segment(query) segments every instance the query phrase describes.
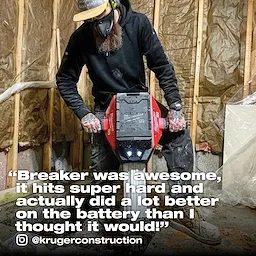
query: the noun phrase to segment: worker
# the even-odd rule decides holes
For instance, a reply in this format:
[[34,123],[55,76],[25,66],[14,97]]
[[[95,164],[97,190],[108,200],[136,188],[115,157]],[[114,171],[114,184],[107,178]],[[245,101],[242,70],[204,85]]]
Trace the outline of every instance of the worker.
[[[173,66],[166,55],[155,31],[146,15],[133,11],[128,0],[77,0],[78,7],[81,11],[74,16],[74,21],[85,21],[71,36],[63,57],[62,62],[56,77],[59,91],[65,102],[74,112],[79,119],[84,130],[95,135],[92,144],[91,165],[92,171],[118,170],[120,163],[111,149],[103,133],[100,133],[101,129],[100,121],[103,117],[113,95],[122,92],[144,92],[148,91],[145,81],[145,70],[143,56],[146,57],[148,68],[155,73],[156,77],[159,81],[159,85],[162,90],[169,109],[167,117],[169,124],[169,138],[162,140],[163,147],[162,152],[167,163],[169,172],[193,172],[193,149],[189,132],[186,128],[186,122],[182,110],[182,103]],[[194,218],[190,220],[188,212],[191,207],[180,207],[186,216],[182,219],[170,221],[171,226],[206,244],[219,244],[221,240],[218,228],[202,219],[197,210]],[[92,83],[92,94],[94,98],[94,110],[92,111],[88,108],[78,92],[77,85],[81,71],[85,64]],[[185,197],[189,195],[179,193],[170,196],[174,197]]]

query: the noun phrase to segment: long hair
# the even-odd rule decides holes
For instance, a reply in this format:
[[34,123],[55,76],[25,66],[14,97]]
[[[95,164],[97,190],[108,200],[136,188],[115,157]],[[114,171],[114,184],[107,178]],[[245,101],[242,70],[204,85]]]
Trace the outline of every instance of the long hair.
[[109,35],[105,38],[101,37],[95,29],[93,30],[97,48],[100,53],[104,53],[114,51],[120,49],[122,45],[122,28],[119,24],[118,22],[113,22],[113,26]]

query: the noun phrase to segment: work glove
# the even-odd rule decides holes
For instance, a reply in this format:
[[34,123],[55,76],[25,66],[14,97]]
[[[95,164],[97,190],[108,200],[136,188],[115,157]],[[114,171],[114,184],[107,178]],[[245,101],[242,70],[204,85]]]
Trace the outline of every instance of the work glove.
[[89,133],[99,133],[101,130],[101,126],[100,121],[94,114],[90,113],[87,113],[81,120],[81,125],[84,130]]
[[186,123],[182,110],[181,104],[179,102],[175,102],[177,103],[173,103],[170,107],[170,108],[169,112],[168,110],[167,121],[169,125],[169,131],[172,132],[178,132],[186,129]]

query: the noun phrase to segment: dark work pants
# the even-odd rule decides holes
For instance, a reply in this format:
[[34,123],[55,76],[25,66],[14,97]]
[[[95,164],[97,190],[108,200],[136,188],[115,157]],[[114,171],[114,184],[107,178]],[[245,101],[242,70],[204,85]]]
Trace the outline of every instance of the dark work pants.
[[[169,172],[178,172],[180,173],[185,172],[192,172],[194,163],[193,154],[193,147],[188,129],[184,131],[177,132],[175,133],[171,133],[167,131],[163,132],[163,134],[159,144],[163,146],[162,151],[164,157],[166,161]],[[118,159],[112,150],[105,137],[103,133],[98,134],[93,134],[92,148],[91,163],[91,170],[96,172],[113,171],[118,171],[120,164]],[[191,180],[187,181],[170,181],[169,186],[176,184],[184,185],[185,184],[191,184]],[[186,197],[188,194],[174,194],[168,193],[173,197]],[[101,120],[104,116],[104,112],[96,112],[95,115]],[[165,116],[165,114],[162,115]]]

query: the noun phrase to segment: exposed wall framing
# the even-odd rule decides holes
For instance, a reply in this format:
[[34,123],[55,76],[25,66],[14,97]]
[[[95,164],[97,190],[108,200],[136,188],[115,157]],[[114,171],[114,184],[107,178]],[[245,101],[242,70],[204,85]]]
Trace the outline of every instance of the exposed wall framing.
[[197,125],[198,107],[199,87],[200,72],[201,68],[202,48],[203,29],[203,25],[204,5],[204,0],[199,0],[198,13],[197,40],[196,54],[195,71],[194,89],[193,96],[193,110],[191,128],[191,137],[193,145],[195,145],[196,141]]
[[250,90],[251,71],[252,55],[252,48],[253,32],[253,28],[254,8],[254,0],[248,0],[247,22],[246,36],[245,63],[244,83],[244,95],[245,97],[249,95],[251,93]]
[[[192,35],[188,40],[190,44],[189,49],[183,49],[190,56],[191,64],[183,69],[190,69],[185,71],[178,67],[179,79],[187,117],[190,122],[192,139],[194,144],[201,143],[197,136],[202,131],[197,127],[202,124],[201,116],[203,101],[212,104],[219,98],[218,107],[224,104],[240,85],[244,87],[244,96],[248,95],[256,85],[256,32],[255,25],[256,9],[254,0],[243,1],[235,0],[240,7],[246,9],[246,22],[240,20],[237,25],[237,31],[241,30],[245,40],[237,47],[239,54],[241,59],[233,77],[228,74],[226,80],[237,78],[225,92],[216,81],[210,81],[209,74],[204,74],[205,65],[205,41],[207,41],[206,26],[209,18],[205,12],[217,1],[209,0],[184,1],[188,13],[190,10],[189,25],[193,24]],[[33,17],[36,8],[31,10],[31,0],[18,0],[16,5],[17,15],[14,29],[9,27],[12,20],[7,20],[2,23],[7,29],[13,33],[16,39],[14,49],[15,54],[12,60],[6,66],[11,70],[13,65],[16,72],[7,71],[9,76],[4,77],[1,92],[10,86],[10,76],[13,80],[12,84],[19,82],[33,81],[33,79],[54,81],[56,72],[71,32],[75,30],[75,24],[71,23],[72,16],[76,10],[73,0],[35,0],[37,4],[41,4],[51,15],[44,20],[49,23],[48,33],[51,38],[48,43],[52,45],[46,49],[50,59],[39,59],[47,53],[41,50],[41,45],[33,53],[39,56],[34,59],[30,56],[32,50],[24,53],[27,46],[28,37],[27,33],[30,28],[26,23],[31,24],[31,20],[27,20],[28,16]],[[60,142],[64,139],[70,143],[71,161],[74,169],[83,169],[84,142],[89,143],[88,134],[81,131],[79,122],[67,108],[55,89],[47,89],[47,93],[38,94],[39,99],[45,94],[45,105],[38,112],[43,123],[48,127],[40,140],[40,147],[44,146],[43,165],[45,170],[50,171],[52,166],[52,147],[54,142]],[[142,1],[132,0],[132,5],[134,9],[145,13],[150,19],[163,44],[170,59],[177,63],[182,61],[178,53],[180,50],[177,38],[171,43],[175,46],[168,45],[169,35],[173,33],[172,37],[184,36],[179,29],[179,23],[183,16],[178,17],[180,13],[175,13],[175,6],[183,2],[176,0],[171,1],[163,0]],[[0,145],[1,149],[8,151],[7,171],[18,169],[18,161],[19,147],[24,141],[21,123],[25,123],[23,119],[23,111],[26,106],[23,102],[23,92],[14,94],[6,106],[11,109],[9,116],[13,121],[6,133],[10,138]],[[92,102],[90,95],[90,84],[86,68],[83,68],[78,87],[82,97],[87,103]],[[162,100],[162,95],[158,87],[155,75],[151,71],[149,79],[150,92],[158,99]],[[211,87],[206,88],[210,83],[224,92],[212,96],[205,93]],[[15,187],[16,179],[7,177],[7,188]],[[66,11],[71,20],[64,20],[59,10]],[[231,0],[217,0],[224,5],[233,5]],[[43,65],[46,72],[38,75],[39,71]],[[29,141],[26,145],[32,147],[34,142]],[[41,66],[35,68],[33,64],[39,62]],[[208,140],[207,133],[203,140]],[[6,0],[6,5],[12,3]],[[184,27],[189,26],[184,21]],[[5,126],[0,125],[0,131]],[[232,92],[227,96],[226,91]],[[173,20],[175,24],[168,22]],[[212,51],[207,55],[212,55]],[[9,58],[10,54],[5,54]],[[34,26],[39,25],[35,22]]]
[[[48,111],[49,121],[48,125],[49,131],[49,138],[48,142],[44,145],[43,166],[44,170],[50,172],[52,164],[52,153],[53,131],[53,111],[54,99],[55,89],[51,88],[48,92]],[[59,0],[53,0],[53,16],[52,33],[52,37],[50,53],[49,75],[49,80],[53,81],[55,78],[56,71],[57,65],[57,28],[58,24],[59,4]]]
[[[155,30],[158,35],[159,28],[160,12],[160,6],[161,0],[155,0],[154,3],[154,8],[153,25]],[[156,84],[156,80],[154,72],[151,71],[150,74],[150,92],[155,98],[155,93],[156,89],[155,88]]]
[[[54,115],[55,97],[57,95],[56,89],[52,88],[48,89],[47,98],[47,108],[46,106],[47,118],[45,119],[47,126],[47,135],[44,139],[46,143],[43,145],[43,170],[50,171],[53,165],[52,159],[53,141],[53,129],[59,129],[58,133],[62,136],[58,139],[55,135],[55,141],[60,141],[67,138],[70,140],[69,134],[75,130],[77,135],[72,135],[79,146],[72,151],[73,155],[71,158],[72,164],[81,170],[83,166],[83,132],[78,130],[78,125],[72,130],[68,132],[67,128],[72,127],[72,119],[75,119],[74,114],[71,112],[72,118],[67,121],[70,123],[66,125],[66,117],[70,112],[67,114],[66,107],[63,100],[60,97],[60,127],[53,127],[55,121]],[[29,68],[36,62],[40,61],[40,56],[31,63],[24,59],[31,57],[25,52],[26,42],[23,35],[27,32],[26,30],[29,19],[34,17],[33,8],[28,0],[19,0],[17,8],[18,12],[17,25],[17,38],[15,46],[15,51],[16,83],[23,82],[28,76]],[[59,16],[61,4],[68,4],[72,7],[70,11],[72,12],[71,19],[73,14],[76,10],[73,5],[63,0],[48,0],[52,3],[47,7],[51,8],[52,18],[47,21],[52,21],[51,30],[51,43],[49,55],[48,70],[48,81],[55,81],[55,76],[57,71],[57,67],[60,65],[61,57],[66,46],[67,40],[64,44],[64,46],[61,50],[61,33],[59,28],[60,20],[60,16]],[[18,169],[18,159],[19,149],[21,144],[27,145],[31,145],[35,142],[21,143],[21,135],[20,116],[20,104],[21,100],[20,93],[16,93],[13,97],[14,98],[13,133],[13,137],[10,143],[10,148],[8,149],[7,160],[8,158],[6,171]],[[16,183],[15,177],[9,178],[7,175],[6,188],[14,187]],[[29,37],[31,35],[27,33],[25,37]],[[37,0],[39,4],[44,4]],[[34,49],[29,49],[32,53]],[[77,158],[73,156],[79,156]]]
[[[9,170],[17,170],[18,154],[18,150],[19,144],[18,146],[19,138],[19,128],[20,100],[20,94],[16,93],[14,96],[15,103],[14,108],[14,129],[12,145],[8,153],[7,168]],[[16,72],[17,82],[20,82],[22,74],[21,75],[22,67],[22,48],[23,34],[24,14],[25,8],[25,4],[24,0],[19,0],[18,3],[18,31],[17,35],[16,52]],[[8,174],[7,176],[7,188],[14,187],[16,184],[16,178],[14,177],[8,177]]]
[[253,24],[253,38],[252,49],[251,66],[251,76],[250,83],[252,91],[256,91],[256,3],[254,0],[254,7]]

